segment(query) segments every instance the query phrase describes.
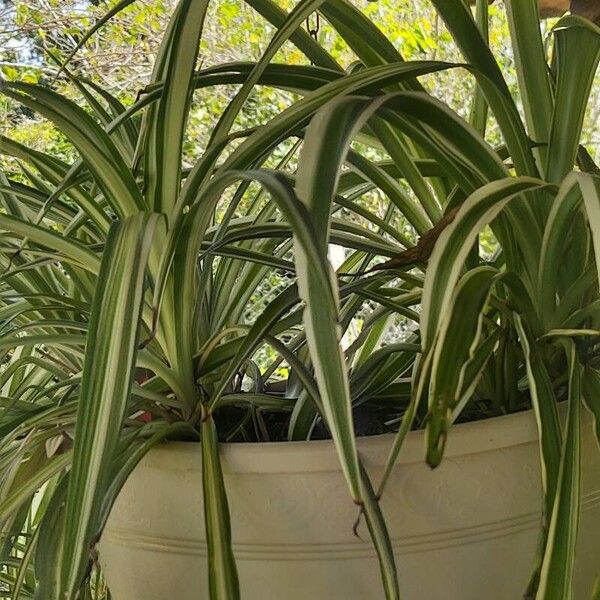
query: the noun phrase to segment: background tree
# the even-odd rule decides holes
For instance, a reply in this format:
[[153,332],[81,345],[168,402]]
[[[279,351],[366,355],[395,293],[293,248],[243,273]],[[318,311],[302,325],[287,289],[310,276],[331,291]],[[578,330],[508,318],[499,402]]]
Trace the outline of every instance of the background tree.
[[[117,3],[103,0],[0,0],[0,68],[5,78],[49,82],[57,75],[57,61],[65,60],[87,29]],[[126,104],[130,104],[149,79],[154,53],[175,4],[174,0],[139,0],[121,12],[96,34],[71,60],[70,69],[79,76],[87,77],[114,93]],[[436,59],[459,60],[459,53],[428,0],[357,0],[356,4],[376,23],[407,59]],[[224,0],[211,3],[206,21],[206,35],[202,42],[201,59],[203,67],[229,61],[252,60],[259,56],[273,33],[272,26],[240,0]],[[49,126],[0,99],[2,133],[37,147],[52,145],[62,152],[69,152]],[[206,141],[203,131],[218,118],[224,104],[236,90],[224,86],[208,97],[197,94],[189,131],[189,151],[196,154]],[[467,114],[470,107],[462,106],[473,85],[472,78],[459,70],[452,70],[448,73],[431,77],[435,93]],[[506,20],[499,1],[490,6],[490,43],[501,58],[503,69],[510,81],[516,83]],[[250,98],[242,117],[247,124],[261,122],[289,104],[289,95],[261,88]],[[600,111],[600,86],[596,85],[587,114],[584,141],[592,156],[597,156],[599,144],[597,128]],[[356,58],[322,18],[318,38],[343,64],[350,66]],[[289,63],[305,63],[303,55],[291,44],[287,44],[275,59]],[[600,5],[588,0],[574,0],[574,8],[583,11]],[[59,82],[72,97],[78,95],[64,75]],[[278,0],[281,6],[288,9],[295,3],[291,0]],[[488,136],[497,135],[491,123]],[[553,21],[549,21],[542,25],[547,32]],[[563,0],[554,8],[562,10]]]

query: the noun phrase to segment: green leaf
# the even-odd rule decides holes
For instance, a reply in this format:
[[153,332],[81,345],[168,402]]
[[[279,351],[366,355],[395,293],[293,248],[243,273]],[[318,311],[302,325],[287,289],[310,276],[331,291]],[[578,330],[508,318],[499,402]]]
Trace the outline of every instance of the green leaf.
[[100,261],[95,253],[91,251],[78,241],[66,238],[46,227],[31,224],[18,218],[8,215],[0,214],[0,228],[10,233],[25,237],[38,244],[62,254],[66,260],[70,261],[94,274],[98,273],[100,265]]
[[568,188],[575,180],[581,189],[585,213],[589,223],[589,229],[592,239],[597,273],[600,280],[600,177],[581,173],[574,173],[567,178],[563,184],[563,188]]
[[35,562],[36,574],[39,582],[34,595],[34,600],[62,600],[65,596],[61,597],[60,582],[60,571],[63,560],[65,524],[65,501],[68,484],[68,477],[64,476],[53,492],[39,527],[38,549]]
[[341,166],[354,133],[363,121],[358,119],[361,107],[354,100],[343,99],[326,105],[313,119],[307,130],[299,164],[295,191],[307,211],[306,233],[310,233],[312,243],[309,247],[300,235],[299,227],[295,229],[295,259],[300,297],[305,301],[304,320],[306,336],[323,405],[324,413],[339,454],[343,461],[342,465],[355,502],[361,502],[360,480],[357,451],[352,419],[349,379],[343,353],[340,345],[341,337],[339,306],[339,292],[327,256],[331,207],[340,175]]
[[448,63],[429,61],[414,63],[396,63],[363,70],[333,81],[308,95],[274,118],[264,127],[259,128],[236,149],[223,165],[221,169],[242,169],[255,164],[257,155],[262,156],[266,149],[272,147],[307,123],[308,119],[323,105],[337,96],[364,92],[371,89],[381,89],[408,79],[457,66]]
[[558,325],[556,317],[557,299],[561,291],[560,286],[560,270],[554,266],[560,264],[565,252],[564,242],[567,238],[574,220],[578,215],[578,211],[581,200],[581,189],[574,184],[570,177],[561,187],[548,215],[541,247],[539,272],[537,285],[538,291],[538,311],[545,331],[550,328]]
[[49,119],[64,133],[77,148],[105,196],[107,201],[119,216],[131,215],[143,208],[143,202],[135,180],[119,151],[105,131],[85,111],[70,100],[50,90],[40,86],[22,83],[14,83],[0,82],[0,92],[12,98]]
[[[545,144],[549,142],[554,104],[553,91],[539,24],[540,17],[537,0],[506,0],[505,2],[515,60],[517,62],[516,71],[523,100],[523,106],[530,136],[538,143]],[[540,166],[544,166],[546,152],[543,147],[536,150],[544,160]]]
[[427,353],[432,346],[440,326],[442,315],[447,314],[455,287],[468,254],[480,231],[498,215],[513,200],[526,192],[552,187],[539,180],[525,177],[502,179],[483,186],[474,193],[463,203],[454,220],[440,235],[431,256],[425,278],[422,303],[421,332],[424,349]]
[[211,135],[211,140],[218,142],[228,134],[236,118],[250,94],[253,88],[259,80],[262,73],[286,40],[297,30],[307,17],[317,10],[325,0],[302,0],[293,8],[284,21],[279,23],[277,31],[265,50],[263,54],[234,98],[227,106]]
[[573,167],[580,141],[583,122],[589,96],[600,57],[600,28],[582,17],[571,15],[561,19],[554,28],[556,55],[556,97],[548,150],[548,159],[546,171],[546,180],[559,183]]
[[321,12],[340,34],[344,40],[364,64],[369,67],[384,64],[391,64],[403,61],[403,58],[394,45],[368,17],[356,6],[347,0],[329,0],[321,6]]
[[168,215],[176,205],[181,185],[181,156],[183,139],[194,86],[194,74],[208,1],[209,0],[183,0],[178,3],[175,14],[171,20],[155,65],[151,83],[162,82],[162,91],[159,100],[147,109],[142,127],[143,137],[141,141],[144,160],[145,191],[149,208]]
[[379,499],[375,494],[364,466],[361,463],[360,468],[361,476],[362,496],[364,503],[364,512],[369,532],[378,556],[382,581],[386,600],[399,600],[400,596],[394,555],[391,542],[384,518],[379,505]]
[[459,281],[450,304],[444,312],[444,317],[439,326],[434,346],[430,377],[431,381],[429,393],[429,411],[427,425],[427,462],[432,467],[438,466],[441,461],[448,429],[453,411],[459,400],[464,378],[466,365],[472,358],[480,339],[483,317],[482,312],[487,302],[492,286],[499,275],[496,269],[484,266],[468,271]]
[[[470,117],[469,121],[478,132],[485,137],[488,115],[488,106],[482,90],[479,85],[476,89],[471,108]],[[489,8],[487,0],[476,0],[476,14],[475,19],[482,36],[489,46]]]
[[594,425],[597,442],[600,446],[600,372],[597,370],[590,367],[587,367],[584,372],[583,379],[583,397],[585,405],[594,418]]
[[228,366],[222,373],[221,377],[215,388],[211,400],[211,410],[218,405],[233,376],[238,372],[242,364],[248,359],[261,343],[262,339],[266,336],[276,322],[280,320],[286,313],[298,303],[298,292],[296,286],[290,286],[282,292],[272,301],[267,306],[258,317],[239,345]]
[[231,535],[229,509],[218,450],[217,436],[213,419],[209,417],[203,420],[201,432],[204,509],[208,551],[209,596],[212,600],[235,600],[240,598],[240,592],[237,571],[231,545]]
[[600,600],[600,575],[597,575],[595,579],[593,588],[590,600]]
[[575,562],[575,550],[578,530],[580,503],[581,435],[580,414],[582,366],[578,362],[573,341],[563,342],[568,360],[569,388],[568,393],[568,411],[565,436],[562,447],[556,494],[554,500],[549,529],[540,576],[540,582],[535,600],[567,600],[572,598],[573,574]]
[[547,526],[552,510],[552,506],[556,494],[560,460],[560,450],[562,442],[562,436],[558,414],[556,397],[546,368],[537,349],[533,344],[531,337],[519,315],[513,315],[516,329],[519,336],[526,363],[527,375],[533,408],[536,418],[540,449],[540,461],[543,487],[545,499],[545,518]]
[[141,213],[134,217],[115,223],[109,232],[91,314],[81,386],[81,401],[78,411],[72,467],[65,508],[66,518],[61,567],[60,600],[74,598],[83,578],[90,549],[97,534],[99,508],[108,485],[107,475],[120,432],[133,379],[133,370],[137,349],[144,276],[154,230],[160,217],[154,214]]
[[477,78],[479,83],[503,133],[518,174],[523,175],[536,176],[538,172],[534,162],[525,130],[510,92],[497,63],[474,19],[467,4],[462,0],[432,0],[435,7],[444,20],[467,61],[484,78]]
[[29,476],[25,481],[21,481],[0,503],[0,513],[4,517],[11,515],[29,501],[35,492],[41,488],[47,481],[67,468],[71,463],[72,458],[71,453],[66,453],[49,459],[43,466],[37,469],[35,473]]
[[461,378],[461,385],[459,397],[455,404],[451,417],[451,422],[454,422],[460,415],[462,411],[468,403],[473,398],[473,394],[488,362],[497,348],[501,334],[501,330],[497,329],[475,349],[472,356],[464,366]]

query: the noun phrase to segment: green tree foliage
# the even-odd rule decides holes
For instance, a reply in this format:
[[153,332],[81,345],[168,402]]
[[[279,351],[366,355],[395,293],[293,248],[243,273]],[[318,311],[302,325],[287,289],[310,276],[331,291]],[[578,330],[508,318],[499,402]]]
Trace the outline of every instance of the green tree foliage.
[[[6,0],[0,4],[0,68],[4,78],[29,82],[52,81],[58,72],[57,62],[65,59],[87,30],[117,2],[69,0]],[[144,0],[132,4],[102,28],[73,58],[69,68],[79,76],[87,77],[117,96],[124,104],[130,104],[149,79],[156,50],[175,4],[175,0]],[[429,0],[359,0],[355,3],[382,31],[407,60],[430,59],[460,61],[460,55],[451,37]],[[257,60],[274,32],[274,28],[241,0],[224,0],[210,4],[199,59],[204,67],[230,61]],[[68,155],[68,148],[58,133],[30,113],[0,99],[0,127],[18,141],[48,150],[49,146]],[[197,94],[189,125],[187,150],[193,159],[207,142],[207,133],[235,92],[235,86],[222,86],[217,93]],[[442,99],[465,115],[471,108],[465,101],[473,90],[473,79],[459,69],[430,77],[431,89]],[[505,13],[497,2],[490,7],[490,45],[499,59],[513,92],[517,92],[513,58]],[[262,88],[253,94],[243,112],[239,126],[262,123],[289,105],[293,95]],[[597,157],[600,152],[598,124],[600,117],[600,86],[596,85],[588,108],[583,141],[591,155]],[[322,18],[317,39],[345,66],[350,69],[356,59],[341,37]],[[306,64],[305,56],[290,43],[286,43],[274,60],[291,64]],[[63,91],[76,98],[78,93],[63,74],[60,79],[64,86]],[[296,3],[288,0],[278,0],[281,8],[288,9]],[[489,137],[498,136],[493,125],[489,130]],[[549,22],[543,24],[543,31],[549,31]]]

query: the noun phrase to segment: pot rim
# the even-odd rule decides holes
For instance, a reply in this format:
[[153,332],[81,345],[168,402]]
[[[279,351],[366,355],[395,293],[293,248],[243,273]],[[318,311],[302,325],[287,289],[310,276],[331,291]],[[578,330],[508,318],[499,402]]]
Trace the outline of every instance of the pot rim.
[[[224,443],[220,445],[220,450],[224,472],[246,473],[291,473],[340,471],[340,466],[332,440],[249,443]],[[532,409],[497,417],[454,425],[447,439],[445,459],[462,456],[496,451],[524,444],[537,444],[538,436],[535,416]],[[196,442],[167,442],[152,449],[141,462],[147,468],[174,470],[199,470],[201,466],[200,445]],[[358,438],[357,443],[360,456],[368,467],[384,467],[396,434],[383,434]],[[396,465],[420,463],[427,469],[425,462],[425,430],[408,432]],[[590,415],[584,410],[583,420],[590,421]]]

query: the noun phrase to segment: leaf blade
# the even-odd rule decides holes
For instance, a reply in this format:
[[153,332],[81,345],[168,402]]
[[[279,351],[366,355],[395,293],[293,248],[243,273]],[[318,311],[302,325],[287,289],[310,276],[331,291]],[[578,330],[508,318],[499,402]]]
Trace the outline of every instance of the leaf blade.
[[87,554],[96,534],[98,508],[107,484],[106,473],[117,442],[126,405],[133,380],[133,367],[137,349],[137,342],[142,301],[144,276],[154,230],[160,217],[156,215],[142,213],[114,224],[108,237],[90,320],[81,388],[82,402],[79,407],[72,465],[65,509],[70,518],[66,519],[61,577],[62,598],[72,598],[79,588],[87,562]]

